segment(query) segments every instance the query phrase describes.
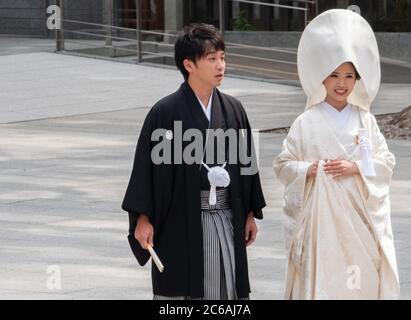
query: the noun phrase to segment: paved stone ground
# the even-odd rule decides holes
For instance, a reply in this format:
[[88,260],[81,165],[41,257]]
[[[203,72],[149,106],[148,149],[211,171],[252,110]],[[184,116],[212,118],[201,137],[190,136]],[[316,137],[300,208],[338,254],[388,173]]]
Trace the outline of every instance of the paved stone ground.
[[[7,48],[11,54],[0,56],[0,88],[0,260],[0,299],[151,299],[150,267],[139,267],[132,256],[126,239],[127,220],[120,207],[129,176],[137,137],[142,121],[150,106],[161,97],[175,90],[181,82],[181,76],[175,70],[133,65],[40,52],[16,54],[17,50]],[[272,159],[279,151],[284,135],[265,133],[260,135],[260,159],[262,182],[268,205],[263,222],[258,222],[260,231],[257,241],[249,250],[249,265],[253,299],[281,299],[284,284],[285,260],[281,228],[281,204],[282,188],[271,170]],[[263,129],[288,126],[303,109],[304,95],[299,87],[231,78],[226,78],[222,90],[237,97],[243,101],[253,127]],[[389,146],[398,159],[391,190],[392,218],[399,268],[403,299],[411,299],[411,247],[410,243],[411,215],[408,198],[411,191],[411,141],[388,140]],[[409,84],[384,84],[374,104],[374,114],[398,111],[410,104],[411,88]],[[48,268],[54,264],[61,268],[61,290],[47,289]]]

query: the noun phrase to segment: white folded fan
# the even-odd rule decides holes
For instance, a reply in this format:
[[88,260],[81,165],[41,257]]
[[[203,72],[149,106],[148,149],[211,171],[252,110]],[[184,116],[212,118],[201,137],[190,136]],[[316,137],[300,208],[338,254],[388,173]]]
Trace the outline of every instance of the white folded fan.
[[159,271],[162,272],[164,271],[164,267],[161,261],[152,247],[153,246],[148,245],[147,248],[151,256]]

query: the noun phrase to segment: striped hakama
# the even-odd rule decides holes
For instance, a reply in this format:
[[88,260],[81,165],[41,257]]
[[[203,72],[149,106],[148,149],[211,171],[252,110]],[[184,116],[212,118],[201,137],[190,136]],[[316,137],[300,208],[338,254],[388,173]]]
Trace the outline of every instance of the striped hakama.
[[[203,236],[204,264],[204,297],[199,299],[208,300],[237,300],[235,284],[235,265],[234,242],[234,233],[232,221],[231,201],[229,189],[225,188],[217,190],[217,200],[215,206],[210,206],[209,201],[209,191],[201,191],[202,228]],[[183,296],[171,297],[158,295],[154,295],[153,300],[189,300],[192,298]]]

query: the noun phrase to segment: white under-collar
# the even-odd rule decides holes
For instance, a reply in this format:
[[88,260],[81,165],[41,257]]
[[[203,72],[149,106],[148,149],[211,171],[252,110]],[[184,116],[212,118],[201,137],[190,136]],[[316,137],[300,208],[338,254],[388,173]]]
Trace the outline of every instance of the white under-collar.
[[344,108],[343,110],[339,111],[334,107],[325,101],[322,101],[320,104],[321,108],[326,112],[329,117],[334,123],[338,127],[336,128],[341,129],[344,127],[348,120],[352,112],[352,106],[351,104],[347,104]]
[[207,109],[204,105],[200,99],[196,94],[196,96],[208,120],[210,121],[211,117],[211,110],[212,104],[213,90],[212,92],[209,99],[207,107]]
[[340,111],[336,108],[324,100],[320,103],[325,107],[330,109],[334,112],[338,114],[345,113],[349,112],[349,109],[351,109],[351,104],[347,103],[347,105]]

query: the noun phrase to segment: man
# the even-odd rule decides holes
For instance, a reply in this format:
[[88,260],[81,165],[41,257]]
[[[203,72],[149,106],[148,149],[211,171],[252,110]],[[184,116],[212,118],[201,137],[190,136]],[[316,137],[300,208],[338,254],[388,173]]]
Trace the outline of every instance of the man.
[[[157,102],[146,117],[137,146],[133,169],[122,207],[129,215],[130,226],[129,235],[130,244],[140,263],[144,264],[148,259],[148,252],[141,250],[153,246],[165,267],[163,273],[152,265],[152,279],[154,299],[247,299],[250,293],[246,249],[256,238],[257,228],[254,218],[262,219],[262,209],[265,203],[257,170],[251,170],[252,164],[239,161],[238,155],[252,153],[251,162],[255,158],[249,123],[245,112],[240,102],[216,89],[223,81],[225,69],[225,47],[222,35],[214,26],[203,24],[194,24],[184,28],[175,42],[175,62],[186,80],[177,91]],[[209,133],[214,130],[219,133],[234,132],[237,139],[230,139],[226,145],[226,136],[220,137]]]

